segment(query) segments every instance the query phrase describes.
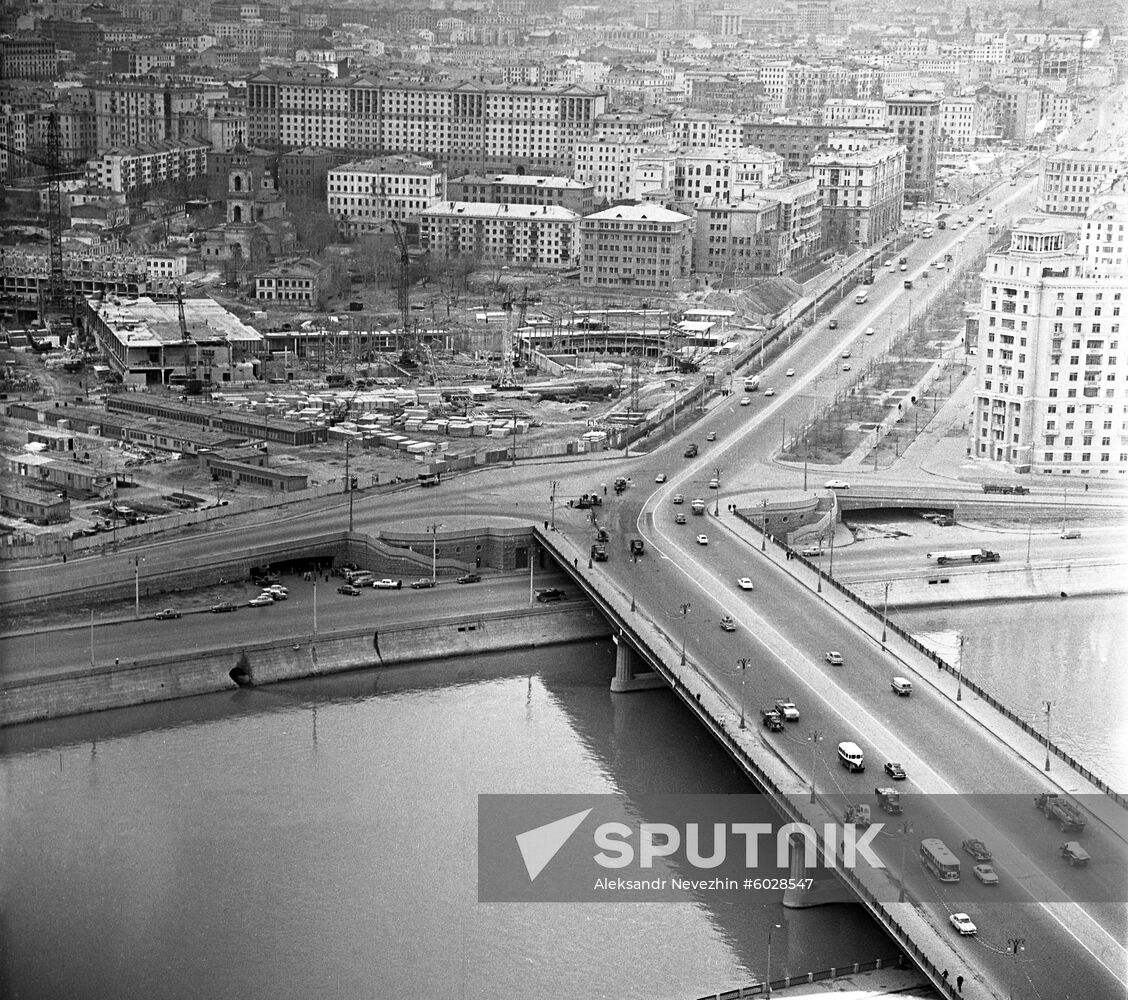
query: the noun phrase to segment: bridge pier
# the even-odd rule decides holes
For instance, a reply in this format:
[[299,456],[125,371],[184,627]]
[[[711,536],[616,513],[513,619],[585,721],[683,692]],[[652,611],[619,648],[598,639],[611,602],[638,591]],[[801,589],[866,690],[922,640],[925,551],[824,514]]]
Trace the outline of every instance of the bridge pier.
[[857,903],[856,899],[831,869],[820,867],[808,868],[805,863],[805,841],[802,836],[793,835],[789,838],[790,880],[812,879],[811,888],[786,889],[782,902],[784,907],[797,909],[842,903]]
[[665,682],[661,675],[654,671],[636,672],[638,660],[634,650],[629,644],[624,633],[611,637],[616,646],[616,673],[611,682],[611,693],[623,693],[660,688],[665,686]]

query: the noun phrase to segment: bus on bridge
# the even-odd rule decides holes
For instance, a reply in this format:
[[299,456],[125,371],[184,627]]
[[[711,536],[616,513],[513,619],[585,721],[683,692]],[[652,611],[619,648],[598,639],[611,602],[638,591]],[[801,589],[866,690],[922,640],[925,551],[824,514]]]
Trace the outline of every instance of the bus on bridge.
[[923,864],[940,882],[959,882],[961,875],[961,866],[959,860],[942,841],[937,838],[927,838],[921,841],[920,852],[920,859]]

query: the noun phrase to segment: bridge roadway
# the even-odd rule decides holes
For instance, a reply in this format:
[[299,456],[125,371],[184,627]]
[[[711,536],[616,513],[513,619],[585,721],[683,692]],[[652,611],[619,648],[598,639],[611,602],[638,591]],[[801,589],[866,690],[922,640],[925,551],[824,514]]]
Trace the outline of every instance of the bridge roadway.
[[[785,567],[774,544],[761,553],[757,534],[731,515],[690,517],[686,525],[674,525],[668,498],[700,475],[699,461],[651,492],[637,487],[610,511],[613,537],[610,561],[572,570],[598,590],[606,585],[637,605],[637,617],[666,634],[673,663],[682,640],[690,663],[739,712],[742,684],[736,661],[750,658],[744,700],[753,727],[759,706],[784,696],[797,702],[802,720],[780,737],[761,736],[807,781],[812,761],[811,731],[822,733],[815,747],[817,786],[872,803],[874,785],[885,783],[882,762],[897,759],[908,769],[903,791],[962,797],[911,801],[905,817],[913,822],[915,839],[936,834],[956,848],[966,836],[981,837],[994,848],[997,871],[1025,904],[992,902],[999,892],[966,877],[957,892],[921,875],[910,850],[909,895],[952,950],[933,960],[972,981],[966,996],[1014,996],[1124,997],[1128,975],[1123,887],[1128,884],[1124,812],[1108,801],[1083,835],[1094,861],[1088,870],[1065,869],[1056,849],[1065,837],[1045,823],[1033,823],[1032,794],[1042,790],[1087,791],[1086,784],[1059,765],[1049,778],[1011,747],[1011,727],[986,706],[955,702],[950,691],[933,689],[935,665],[898,641],[896,654],[881,648],[879,620],[859,628],[856,607],[827,587],[821,597],[813,592],[815,577],[796,562]],[[556,528],[583,553],[591,538],[586,512],[568,510],[555,516]],[[846,775],[834,759],[837,742],[848,739],[860,744],[867,755],[867,772]],[[981,930],[976,939],[959,939],[946,927],[947,912],[968,911]],[[915,695],[903,700],[890,692],[889,677],[899,673],[919,678]],[[627,541],[636,533],[647,541],[646,555],[632,564]],[[1024,937],[1028,948],[1017,965],[1007,952],[1007,940]],[[898,841],[882,854],[893,872],[901,871]],[[846,665],[829,667],[822,657],[829,648],[843,652]],[[717,620],[725,613],[736,619],[737,632],[720,631]],[[756,589],[743,592],[735,584],[738,577],[750,576]],[[1045,904],[1074,897],[1105,902]],[[1027,739],[1030,759],[1038,760],[1039,748]],[[708,534],[707,547],[693,541],[697,532]],[[810,577],[799,581],[788,568]]]

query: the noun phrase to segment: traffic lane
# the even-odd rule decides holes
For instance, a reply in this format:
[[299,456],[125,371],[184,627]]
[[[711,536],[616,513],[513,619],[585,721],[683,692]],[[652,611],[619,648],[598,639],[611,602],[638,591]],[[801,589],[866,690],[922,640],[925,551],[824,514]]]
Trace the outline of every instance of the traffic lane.
[[[95,661],[105,664],[116,657],[129,662],[175,652],[230,648],[243,644],[307,638],[313,630],[313,585],[298,580],[290,583],[288,600],[260,608],[247,608],[245,598],[236,613],[216,614],[195,611],[175,620],[157,621],[150,617],[135,621],[94,624]],[[526,573],[516,577],[486,578],[479,584],[458,585],[446,578],[435,589],[419,590],[383,591],[363,588],[359,597],[349,597],[335,593],[342,580],[332,577],[332,583],[317,586],[317,623],[320,633],[369,625],[383,627],[411,620],[425,621],[467,613],[468,605],[478,612],[501,611],[528,604],[529,579]],[[0,661],[4,678],[31,676],[46,666],[54,670],[90,666],[90,623],[81,622],[45,633],[8,637],[0,640]],[[569,581],[561,571],[534,570],[534,587],[567,586]],[[246,598],[259,591],[247,589]]]
[[[690,652],[690,662],[695,663],[711,675],[714,684],[723,690],[731,705],[740,705],[740,682],[739,671],[722,669],[709,671],[709,665],[735,663],[734,650],[718,644],[716,637],[710,638],[710,632],[688,629],[687,634],[687,647]],[[839,737],[829,726],[841,721],[840,713],[823,714],[817,707],[812,710],[813,701],[801,709],[803,728],[822,726],[828,734],[827,742],[831,747],[835,746],[838,738],[852,738],[852,732],[846,731]],[[966,746],[973,733],[969,720],[963,719],[961,728],[972,731],[956,735],[945,755],[948,762],[967,768],[966,754],[958,752],[960,747]],[[771,666],[771,658],[757,655],[752,657],[764,690],[769,692],[762,700],[770,704],[779,694],[772,695],[770,691],[781,691],[781,684],[763,680]],[[872,778],[855,775],[844,781],[835,781],[836,785],[861,798],[868,797],[873,789]],[[805,758],[807,747],[804,742],[796,745],[796,760],[792,763],[798,769]],[[749,695],[746,701],[754,706],[748,710],[750,714],[755,712],[754,695]],[[1090,925],[1084,930],[1087,937],[1092,938],[1094,929]],[[1094,989],[1104,974],[1099,973],[1093,981]],[[1044,970],[1052,982],[1051,970]],[[1061,927],[1056,927],[1056,933],[1064,932]],[[1082,916],[1082,923],[1088,923],[1088,918]],[[1105,933],[1096,927],[1098,936]],[[1007,791],[1015,786],[1008,783]],[[983,826],[990,826],[985,820]]]

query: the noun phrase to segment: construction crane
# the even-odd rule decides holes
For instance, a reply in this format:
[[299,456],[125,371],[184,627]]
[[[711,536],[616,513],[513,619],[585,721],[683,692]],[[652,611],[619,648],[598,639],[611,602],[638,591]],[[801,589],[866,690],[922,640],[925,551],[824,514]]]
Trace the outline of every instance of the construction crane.
[[[177,284],[177,299],[178,319],[184,356],[184,365],[186,373],[188,369],[188,360],[189,344],[194,343],[188,328],[185,314],[182,284]],[[198,372],[198,344],[197,349],[197,365],[193,367],[191,378],[186,378],[185,391],[187,395],[197,395],[201,393],[203,384]]]
[[61,179],[63,172],[61,162],[61,139],[57,114],[52,110],[47,117],[46,156],[37,156],[4,143],[3,148],[11,155],[18,156],[30,163],[45,168],[48,185],[49,271],[45,300],[52,309],[66,309],[72,298],[67,289],[64,274],[62,244],[63,221],[62,216]]
[[391,219],[391,225],[400,255],[400,266],[397,284],[397,302],[401,318],[404,340],[404,346],[401,355],[401,363],[404,354],[414,360],[413,340],[410,329],[409,301],[410,257],[405,229],[397,219]]
[[[495,390],[514,391],[520,388],[515,378],[513,360],[516,353],[514,331],[515,331],[513,310],[514,302],[511,292],[507,290],[503,305],[508,314],[505,327],[501,352],[502,366],[500,377],[492,386]],[[520,303],[518,325],[523,324],[527,306],[527,288],[524,288]]]

